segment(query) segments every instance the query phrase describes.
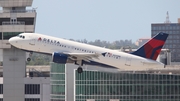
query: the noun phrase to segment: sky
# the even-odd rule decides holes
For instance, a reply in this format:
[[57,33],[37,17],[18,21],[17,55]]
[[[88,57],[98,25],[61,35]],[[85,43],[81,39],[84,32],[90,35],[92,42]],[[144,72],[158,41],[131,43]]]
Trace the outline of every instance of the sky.
[[177,23],[177,19],[180,18],[180,0],[136,0],[132,2],[132,0],[77,0],[33,0],[33,4],[32,7],[37,8],[37,15],[35,32],[62,38],[79,40],[83,39],[87,39],[89,41],[93,41],[97,39],[108,41],[124,40],[126,39],[131,40],[134,42],[140,38],[147,38],[151,37],[151,23],[164,23],[166,16],[167,10],[169,13],[170,21],[173,23]]

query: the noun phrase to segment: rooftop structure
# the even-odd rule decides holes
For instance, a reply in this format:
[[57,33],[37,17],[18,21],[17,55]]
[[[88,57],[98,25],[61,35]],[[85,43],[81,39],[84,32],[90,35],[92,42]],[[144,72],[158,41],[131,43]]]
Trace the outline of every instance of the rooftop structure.
[[151,24],[151,35],[152,37],[158,33],[160,32],[164,32],[169,34],[169,35],[164,46],[165,49],[169,49],[171,52],[171,61],[174,62],[180,62],[180,50],[179,52],[180,48],[180,23],[171,23],[169,20],[169,16],[167,12],[167,15],[165,23],[155,23]]
[[32,6],[32,4],[33,0],[1,0],[0,3],[0,7],[4,7],[2,8],[5,9],[7,8],[8,9],[12,7],[18,7],[22,8],[23,7]]
[[167,14],[166,18],[165,23],[171,23],[169,19],[169,14],[167,10]]

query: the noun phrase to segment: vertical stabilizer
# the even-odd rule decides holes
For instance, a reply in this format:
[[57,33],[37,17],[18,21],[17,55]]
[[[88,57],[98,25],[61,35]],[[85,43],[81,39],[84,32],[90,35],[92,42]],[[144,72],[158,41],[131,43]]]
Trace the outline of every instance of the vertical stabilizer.
[[131,53],[132,54],[142,57],[154,60],[156,60],[165,42],[168,36],[168,34],[161,32],[160,32],[142,46],[136,51]]

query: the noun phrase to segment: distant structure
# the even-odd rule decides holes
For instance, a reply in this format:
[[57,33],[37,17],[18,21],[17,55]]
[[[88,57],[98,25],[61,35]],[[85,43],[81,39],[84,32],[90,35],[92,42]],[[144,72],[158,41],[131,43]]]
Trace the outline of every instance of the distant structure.
[[169,14],[167,10],[167,14],[165,23],[171,23],[169,19]]
[[180,48],[180,19],[178,19],[178,23],[171,23],[169,19],[169,15],[167,11],[167,13],[166,19],[165,23],[155,23],[151,24],[151,35],[152,37],[158,33],[160,32],[164,32],[169,34],[168,38],[164,46],[164,49],[169,49],[171,52],[171,64],[177,64],[177,62],[180,62],[180,50],[179,52]]
[[178,18],[178,23],[180,23],[180,18]]
[[135,44],[138,46],[141,46],[149,40],[151,39],[149,38],[141,38],[137,40]]

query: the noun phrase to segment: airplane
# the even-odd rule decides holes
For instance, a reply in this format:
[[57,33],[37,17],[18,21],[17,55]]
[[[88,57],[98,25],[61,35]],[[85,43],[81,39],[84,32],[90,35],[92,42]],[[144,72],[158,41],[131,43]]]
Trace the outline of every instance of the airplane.
[[[140,70],[156,68],[160,67],[160,68],[165,66],[163,63],[156,61],[157,58],[168,36],[168,34],[166,33],[160,32],[138,49],[135,51],[131,53],[122,52],[115,50],[107,49],[109,48],[95,46],[83,43],[81,43],[65,39],[54,37],[36,33],[22,33],[9,39],[9,43],[13,46],[20,49],[30,52],[35,52],[47,54],[52,55],[52,62],[57,63],[65,64],[68,63],[73,63],[80,66],[77,69],[78,73],[82,73],[83,71],[82,65],[94,65],[103,67],[107,68],[111,68],[125,70],[134,70],[132,69]],[[28,61],[30,61],[30,58],[28,58]]]

